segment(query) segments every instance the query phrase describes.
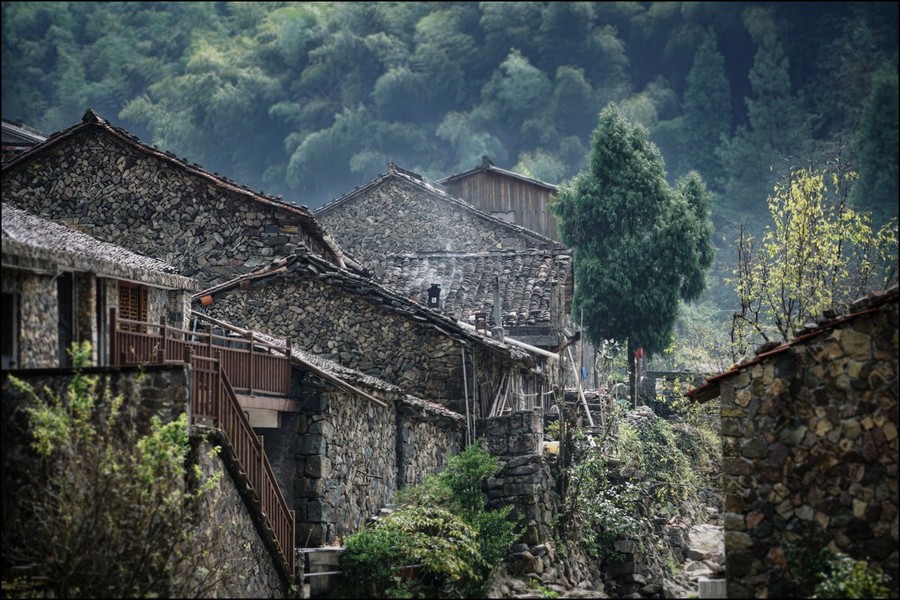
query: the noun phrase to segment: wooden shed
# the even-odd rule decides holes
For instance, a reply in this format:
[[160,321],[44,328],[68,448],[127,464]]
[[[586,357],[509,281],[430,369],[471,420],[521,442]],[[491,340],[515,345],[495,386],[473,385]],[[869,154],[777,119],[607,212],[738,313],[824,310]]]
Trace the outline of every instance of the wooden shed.
[[481,165],[473,169],[446,177],[436,182],[445,188],[451,196],[464,199],[483,211],[508,222],[516,224],[541,234],[555,241],[560,241],[557,218],[550,212],[549,206],[550,198],[556,194],[558,189],[556,185],[543,182],[497,167],[485,156]]

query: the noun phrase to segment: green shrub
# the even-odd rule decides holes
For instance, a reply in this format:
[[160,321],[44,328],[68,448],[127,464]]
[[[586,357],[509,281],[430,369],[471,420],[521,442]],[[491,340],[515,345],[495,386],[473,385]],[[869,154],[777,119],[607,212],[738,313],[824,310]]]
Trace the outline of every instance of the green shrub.
[[354,574],[352,578],[345,581],[345,592],[356,597],[424,597],[436,595],[443,597],[478,597],[493,570],[498,566],[518,537],[514,524],[508,520],[511,505],[495,511],[486,510],[483,484],[498,471],[498,460],[475,444],[451,459],[446,470],[427,477],[421,484],[399,491],[395,500],[402,506],[399,510],[360,532],[347,538],[341,558],[342,571]]
[[888,598],[889,590],[885,585],[886,577],[878,566],[870,565],[865,561],[857,560],[840,552],[829,555],[826,561],[826,568],[824,572],[818,574],[815,589],[815,598]]

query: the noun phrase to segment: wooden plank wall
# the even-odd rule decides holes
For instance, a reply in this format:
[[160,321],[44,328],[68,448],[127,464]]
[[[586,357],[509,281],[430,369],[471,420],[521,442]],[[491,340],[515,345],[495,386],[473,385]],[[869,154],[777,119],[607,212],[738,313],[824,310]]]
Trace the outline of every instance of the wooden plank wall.
[[559,242],[558,224],[556,218],[550,211],[548,205],[551,192],[546,188],[496,173],[479,172],[469,176],[444,184],[451,195],[467,200],[480,209],[489,213],[513,212],[515,216],[515,223]]

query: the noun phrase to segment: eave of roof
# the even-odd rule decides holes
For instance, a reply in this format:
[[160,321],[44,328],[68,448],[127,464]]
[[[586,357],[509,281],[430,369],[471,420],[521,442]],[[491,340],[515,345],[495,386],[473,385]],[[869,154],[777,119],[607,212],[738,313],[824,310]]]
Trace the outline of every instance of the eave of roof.
[[753,358],[733,366],[729,370],[707,378],[705,384],[683,394],[694,401],[702,403],[720,396],[720,385],[722,381],[737,374],[741,371],[760,363],[767,358],[786,351],[796,345],[800,344],[829,331],[842,324],[864,315],[875,312],[881,305],[898,301],[898,286],[882,292],[874,292],[854,302],[850,307],[852,312],[803,330],[799,335],[791,340],[760,352]]
[[313,214],[318,218],[325,216],[339,208],[353,199],[393,179],[403,181],[420,188],[425,192],[458,209],[467,211],[497,227],[507,230],[511,233],[527,237],[563,252],[571,252],[565,245],[519,225],[509,223],[479,209],[464,199],[455,197],[424,180],[410,175],[402,169],[396,168],[390,165],[389,172],[381,175],[348,193],[314,210]]
[[79,271],[173,289],[197,290],[197,283],[192,279],[179,275],[175,267],[159,260],[139,254],[117,245],[101,241],[91,236],[71,229],[63,225],[28,213],[14,207],[2,204],[2,250],[4,267],[25,270],[47,272],[63,270]]
[[342,251],[314,217],[307,206],[286,202],[280,197],[273,196],[258,192],[218,174],[206,171],[198,163],[192,163],[171,153],[147,144],[125,130],[111,125],[89,108],[80,122],[64,130],[53,134],[40,143],[5,162],[2,167],[3,171],[9,170],[65,140],[90,129],[96,129],[114,137],[123,143],[143,153],[156,158],[186,172],[203,179],[226,191],[234,193],[256,202],[293,213],[302,220],[313,236],[318,236],[324,246],[332,251],[337,261],[343,265],[344,256]]
[[558,186],[522,175],[518,173],[497,167],[492,164],[487,165],[481,165],[472,169],[458,173],[450,175],[435,182],[443,185],[481,173],[486,172],[491,172],[530,183],[547,189],[552,192],[558,191]]
[[533,365],[533,360],[528,352],[512,346],[468,331],[459,325],[457,321],[401,296],[389,290],[375,281],[357,275],[345,269],[339,269],[311,254],[303,255],[295,255],[276,260],[268,265],[213,287],[194,294],[193,298],[197,301],[206,296],[215,296],[240,287],[242,282],[263,281],[282,274],[287,274],[291,268],[296,268],[302,260],[312,275],[334,282],[341,287],[360,290],[382,299],[381,306],[393,312],[405,315],[423,323],[463,344],[476,343],[494,352],[505,356],[515,361],[521,361],[530,369]]

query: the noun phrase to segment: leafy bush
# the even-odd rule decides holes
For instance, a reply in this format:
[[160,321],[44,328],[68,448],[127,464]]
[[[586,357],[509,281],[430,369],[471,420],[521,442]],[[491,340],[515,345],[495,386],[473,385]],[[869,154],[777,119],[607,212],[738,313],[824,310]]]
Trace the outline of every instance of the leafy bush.
[[447,469],[427,477],[421,484],[398,491],[396,499],[402,508],[348,538],[341,559],[342,570],[354,573],[353,579],[345,582],[345,592],[358,597],[422,597],[436,594],[441,597],[478,597],[491,573],[499,564],[518,537],[514,524],[507,519],[512,506],[493,511],[486,510],[483,484],[498,471],[498,460],[475,444],[451,458]]
[[479,567],[482,563],[476,531],[457,516],[445,509],[414,506],[405,506],[366,529],[348,538],[341,559],[342,571],[353,574],[348,591],[358,597],[426,597],[436,595],[440,597],[466,597],[476,592],[482,580]]
[[110,395],[108,385],[101,391],[99,378],[83,373],[92,351],[89,343],[70,347],[75,372],[63,395],[44,389],[40,393],[27,383],[10,375],[11,386],[25,394],[29,433],[40,476],[26,481],[13,498],[10,537],[4,539],[4,559],[31,568],[31,575],[11,583],[4,572],[4,595],[25,596],[47,594],[57,597],[189,597],[203,595],[230,575],[228,565],[212,566],[206,555],[225,542],[201,540],[199,523],[205,493],[217,485],[221,472],[205,480],[197,465],[192,471],[186,468],[191,447],[186,414],[167,424],[154,417],[146,434],[138,431],[121,409],[124,398]]
[[818,582],[815,587],[815,598],[888,598],[889,590],[885,585],[886,577],[878,566],[870,566],[866,561],[856,560],[840,552],[829,555],[826,561],[826,571],[817,575]]
[[609,476],[607,463],[608,458],[599,447],[589,449],[579,439],[577,445],[578,458],[566,473],[566,491],[559,525],[563,536],[578,543],[588,556],[602,560],[616,556],[613,543],[617,539],[635,538],[641,530],[637,514],[638,488],[629,482],[613,482]]

